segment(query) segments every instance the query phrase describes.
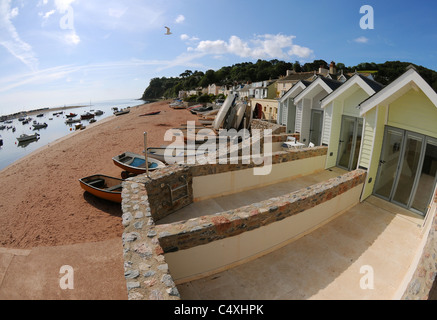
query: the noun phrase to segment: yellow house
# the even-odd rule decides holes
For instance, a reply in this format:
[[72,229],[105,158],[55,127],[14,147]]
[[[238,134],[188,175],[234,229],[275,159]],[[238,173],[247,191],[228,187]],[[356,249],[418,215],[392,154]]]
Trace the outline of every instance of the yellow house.
[[367,170],[368,174],[362,196],[362,200],[374,195],[421,215],[427,214],[433,196],[436,192],[437,170],[437,94],[417,72],[414,68],[410,68],[403,75],[386,87],[360,104],[360,116],[364,118],[364,129],[363,140],[359,162],[359,167]]

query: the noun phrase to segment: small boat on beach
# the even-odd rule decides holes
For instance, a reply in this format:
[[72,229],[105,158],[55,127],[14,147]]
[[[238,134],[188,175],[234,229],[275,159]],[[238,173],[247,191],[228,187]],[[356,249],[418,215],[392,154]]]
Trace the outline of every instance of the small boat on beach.
[[41,136],[37,133],[36,133],[32,135],[29,135],[25,134],[19,135],[21,136],[17,138],[18,142],[25,142],[35,140],[39,138]]
[[161,113],[161,111],[155,111],[157,112],[152,112],[140,115],[140,117],[148,116],[157,115]]
[[[129,173],[138,174],[143,174],[147,172],[145,156],[136,154],[131,152],[126,152],[117,156],[112,159],[115,165],[121,168]],[[166,166],[164,163],[154,158],[148,158],[148,170],[153,171]]]
[[116,116],[118,116],[130,113],[130,109],[128,108],[124,109],[123,109],[119,111],[115,111],[114,114]]
[[[190,149],[185,146],[181,146],[180,148],[176,148],[154,147],[147,148],[147,154],[149,159],[152,158],[156,159],[162,162],[170,165],[178,163],[183,162],[187,163],[189,159],[195,159],[197,153],[196,149]],[[166,152],[167,148],[169,150]]]
[[117,203],[121,203],[122,199],[121,195],[122,191],[122,187],[123,179],[116,178],[98,174],[80,179],[79,181],[82,189],[91,194],[99,198],[107,200],[113,202]]

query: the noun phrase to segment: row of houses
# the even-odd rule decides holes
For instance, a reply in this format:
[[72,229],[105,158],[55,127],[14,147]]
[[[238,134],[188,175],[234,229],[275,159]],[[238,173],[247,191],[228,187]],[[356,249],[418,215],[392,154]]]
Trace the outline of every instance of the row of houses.
[[287,91],[278,101],[277,123],[286,126],[288,133],[299,133],[301,144],[329,147],[326,168],[338,167],[348,170],[364,169],[369,173],[363,192],[362,200],[374,195],[422,215],[426,214],[434,194],[437,182],[437,94],[412,66],[403,75],[393,82],[385,86],[361,74],[355,74],[344,82],[320,75],[313,81],[300,80]]

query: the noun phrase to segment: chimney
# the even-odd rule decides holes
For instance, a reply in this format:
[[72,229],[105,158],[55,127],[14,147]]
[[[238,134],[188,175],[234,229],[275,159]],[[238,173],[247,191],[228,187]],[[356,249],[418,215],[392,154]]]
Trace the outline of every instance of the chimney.
[[332,74],[334,74],[334,76],[337,72],[335,62],[332,61],[330,65],[329,73]]

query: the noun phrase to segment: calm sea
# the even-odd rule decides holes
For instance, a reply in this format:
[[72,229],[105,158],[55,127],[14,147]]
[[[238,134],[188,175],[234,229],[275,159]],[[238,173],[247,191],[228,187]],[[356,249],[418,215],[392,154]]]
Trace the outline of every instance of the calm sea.
[[[75,132],[75,124],[65,124],[67,114],[74,113],[78,115],[75,119],[80,119],[80,115],[84,114],[88,112],[94,113],[95,111],[100,110],[104,112],[102,116],[95,116],[96,121],[100,121],[113,115],[112,108],[116,107],[120,109],[128,107],[132,107],[144,104],[142,100],[127,99],[125,100],[116,100],[92,103],[84,107],[61,110],[45,110],[38,113],[44,115],[42,118],[35,115],[29,115],[33,119],[28,124],[24,124],[17,119],[12,120],[12,123],[0,123],[0,126],[15,127],[15,132],[11,129],[6,128],[0,131],[0,135],[3,141],[3,146],[0,147],[0,170],[1,170],[23,157],[44,146],[58,139]],[[28,143],[18,143],[17,138],[24,134],[32,135],[37,132],[41,137],[36,141]],[[33,129],[32,124],[34,120],[40,123],[47,123],[48,127],[37,130]],[[89,120],[84,120],[80,122],[85,126],[89,126]],[[55,113],[64,111],[62,115],[53,115]]]

